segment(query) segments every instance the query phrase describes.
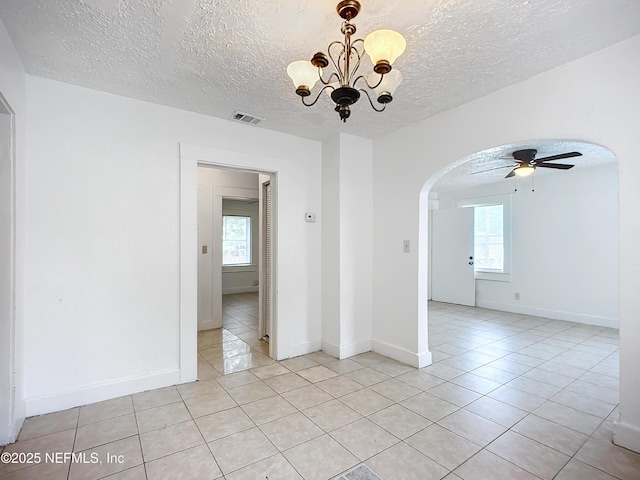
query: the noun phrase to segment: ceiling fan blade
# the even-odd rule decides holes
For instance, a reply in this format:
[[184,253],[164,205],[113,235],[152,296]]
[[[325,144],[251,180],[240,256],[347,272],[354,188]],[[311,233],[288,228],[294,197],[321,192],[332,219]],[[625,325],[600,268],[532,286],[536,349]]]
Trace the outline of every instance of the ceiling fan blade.
[[542,163],[544,164],[538,164],[537,167],[546,168],[560,169],[567,170],[573,167],[574,167],[574,165],[566,164]]
[[515,169],[513,169],[510,173],[505,176],[505,178],[509,178],[515,176]]
[[473,172],[469,174],[471,175],[478,174],[482,173],[499,169],[509,168],[513,168],[513,166],[511,166],[507,165],[507,166],[496,167],[479,171]]
[[540,165],[540,163],[555,160],[580,156],[582,156],[583,155],[579,152],[570,152],[568,153],[560,154],[546,157],[538,159],[535,160],[538,165]]

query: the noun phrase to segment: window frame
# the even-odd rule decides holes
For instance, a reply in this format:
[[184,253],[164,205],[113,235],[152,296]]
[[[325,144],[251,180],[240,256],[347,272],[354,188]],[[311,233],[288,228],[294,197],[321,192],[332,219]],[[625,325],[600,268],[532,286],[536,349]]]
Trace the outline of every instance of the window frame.
[[[222,214],[222,237],[221,241],[222,251],[222,268],[234,268],[252,266],[253,264],[252,233],[253,226],[252,225],[252,219],[250,215],[234,214]],[[225,241],[238,241],[236,240],[225,240],[225,217],[237,217],[246,218],[248,221],[248,234],[246,239],[248,254],[248,263],[225,263],[224,258],[224,249]]]
[[[476,280],[486,280],[511,282],[512,264],[511,260],[512,256],[512,195],[495,195],[491,196],[477,197],[466,199],[457,200],[457,208],[482,207],[502,204],[503,210],[503,268],[501,272],[494,269],[483,269],[474,267],[474,275]],[[475,239],[475,221],[474,223],[473,233]]]

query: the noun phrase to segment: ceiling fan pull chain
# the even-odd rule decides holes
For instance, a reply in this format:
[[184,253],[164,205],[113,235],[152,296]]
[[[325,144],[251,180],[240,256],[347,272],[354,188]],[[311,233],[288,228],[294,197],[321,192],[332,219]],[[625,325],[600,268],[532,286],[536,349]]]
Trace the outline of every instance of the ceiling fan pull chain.
[[531,175],[531,180],[532,190],[530,191],[535,192],[535,185],[534,180],[535,174]]

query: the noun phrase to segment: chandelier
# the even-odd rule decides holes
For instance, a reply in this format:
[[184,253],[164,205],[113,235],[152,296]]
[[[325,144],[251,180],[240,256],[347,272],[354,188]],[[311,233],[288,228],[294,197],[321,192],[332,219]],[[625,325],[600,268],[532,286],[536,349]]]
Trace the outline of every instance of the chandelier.
[[[305,106],[314,106],[324,91],[329,94],[342,121],[345,123],[351,112],[350,107],[360,99],[360,92],[365,94],[374,110],[381,113],[392,100],[394,92],[403,80],[401,73],[397,70],[392,70],[392,64],[405,50],[406,42],[402,35],[395,31],[384,29],[372,32],[364,39],[351,40],[356,31],[356,27],[351,21],[360,12],[360,2],[353,0],[343,0],[338,3],[336,11],[343,20],[341,31],[344,35],[344,41],[334,41],[327,47],[327,53],[317,52],[310,61],[295,61],[288,66],[287,72],[293,81],[296,91]],[[368,77],[364,75],[356,76],[365,52],[368,54],[374,66],[373,71]],[[309,103],[306,100],[318,80],[324,85],[314,100]],[[325,79],[323,75],[323,69],[329,66],[330,60],[334,71]],[[370,95],[371,90],[381,107],[376,107]]]

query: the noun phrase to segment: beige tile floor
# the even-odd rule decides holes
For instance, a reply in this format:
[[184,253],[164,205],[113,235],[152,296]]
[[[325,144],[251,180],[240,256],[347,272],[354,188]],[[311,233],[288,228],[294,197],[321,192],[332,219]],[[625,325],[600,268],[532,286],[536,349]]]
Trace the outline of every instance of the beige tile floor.
[[618,332],[614,330],[488,310],[434,303],[430,304],[430,343],[434,365],[418,370],[371,352],[341,361],[319,352],[275,363],[265,355],[268,345],[256,339],[257,313],[254,294],[226,297],[224,329],[199,333],[200,381],[146,392],[28,419],[20,434],[18,442],[3,449],[10,453],[77,452],[84,455],[85,463],[63,458],[34,466],[0,464],[0,479],[125,479],[240,480],[266,479],[415,480],[608,479],[640,479],[640,455],[612,445],[612,422],[618,411]]

